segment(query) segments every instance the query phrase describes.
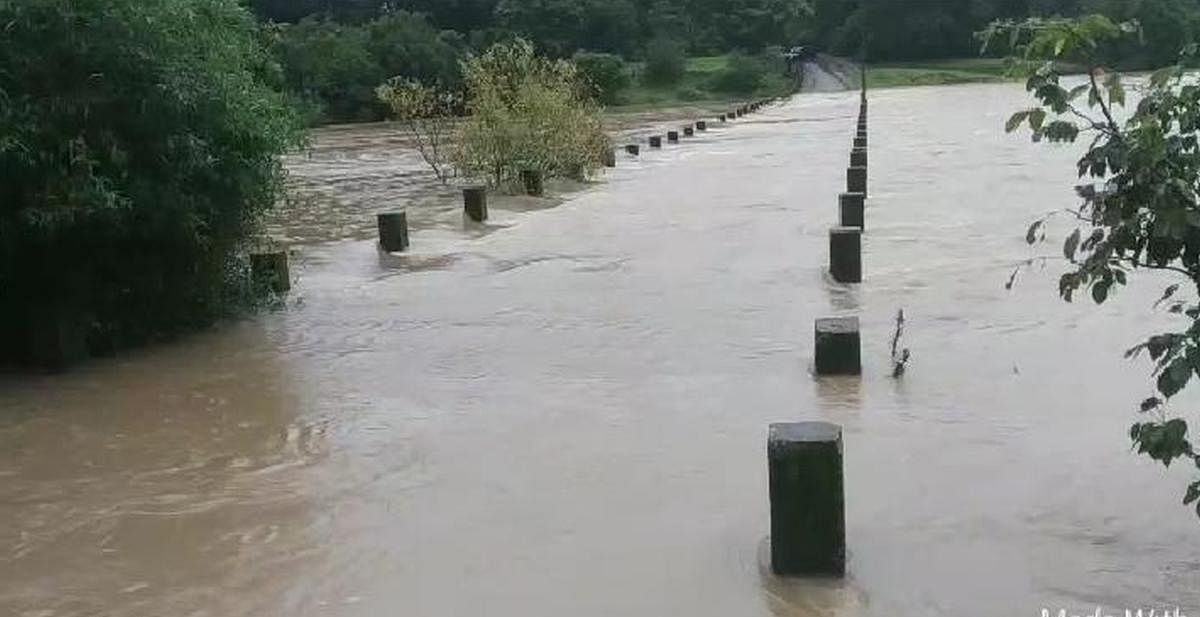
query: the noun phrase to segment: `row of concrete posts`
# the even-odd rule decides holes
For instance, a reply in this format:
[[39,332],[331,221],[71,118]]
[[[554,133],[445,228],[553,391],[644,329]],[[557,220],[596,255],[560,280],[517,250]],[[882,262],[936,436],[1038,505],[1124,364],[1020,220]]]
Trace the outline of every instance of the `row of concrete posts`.
[[[284,293],[290,290],[291,284],[287,251],[251,254],[251,268],[254,279],[268,285],[275,293]],[[400,210],[377,214],[378,240],[380,249],[388,253],[405,252],[410,246],[407,210]],[[487,190],[482,185],[463,188],[464,215],[472,222],[481,223],[488,219]],[[530,169],[521,171],[519,175],[522,187],[527,195],[538,197],[544,195],[544,176],[542,171]],[[709,124],[707,120],[700,120],[666,133],[666,141],[671,144],[679,143],[681,133],[685,137],[693,137],[698,132],[708,131]],[[773,101],[769,99],[744,105],[717,116],[718,121],[727,122],[757,111]],[[603,153],[602,162],[605,167],[613,168],[617,165],[616,152],[610,149]],[[649,147],[657,149],[663,147],[663,135],[653,135],[648,138]],[[634,143],[623,147],[627,153],[634,156],[640,155],[641,149],[640,144]],[[577,176],[584,176],[581,169]]]
[[[802,577],[843,577],[846,572],[846,543],[842,427],[828,422],[793,422],[772,424],[769,429],[767,446],[770,508],[770,555],[772,571],[779,576]],[[839,224],[829,230],[829,274],[838,283],[853,284],[862,283],[862,237],[865,227],[865,204],[868,192],[867,180],[868,106],[864,87],[846,175],[846,191],[838,196]],[[818,378],[829,376],[856,376],[861,374],[861,341],[858,317],[819,318],[815,324],[814,371]]]

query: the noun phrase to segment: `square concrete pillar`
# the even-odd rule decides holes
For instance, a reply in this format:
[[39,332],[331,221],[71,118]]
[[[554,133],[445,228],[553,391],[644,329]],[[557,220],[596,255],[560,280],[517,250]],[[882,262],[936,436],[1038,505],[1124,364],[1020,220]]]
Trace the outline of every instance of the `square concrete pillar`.
[[379,245],[386,252],[398,252],[405,251],[409,245],[408,227],[406,211],[378,214],[377,219],[379,234]]
[[825,422],[773,423],[769,428],[768,453],[771,530],[770,542],[772,571],[778,576],[844,577],[846,569],[843,456],[842,430],[840,426]]
[[843,193],[839,195],[839,203],[840,225],[843,227],[855,227],[861,229],[865,228],[865,196],[861,193]]
[[861,239],[862,229],[858,227],[833,227],[829,231],[830,249],[829,271],[834,280],[841,283],[861,283],[863,278],[862,269],[862,262]]
[[816,320],[815,326],[814,365],[817,376],[846,375],[860,375],[862,371],[861,364],[861,339],[859,321],[858,317],[845,317],[843,318],[825,318]]
[[867,167],[864,166],[860,167],[852,166],[847,169],[847,192],[852,192],[868,194],[867,187]]

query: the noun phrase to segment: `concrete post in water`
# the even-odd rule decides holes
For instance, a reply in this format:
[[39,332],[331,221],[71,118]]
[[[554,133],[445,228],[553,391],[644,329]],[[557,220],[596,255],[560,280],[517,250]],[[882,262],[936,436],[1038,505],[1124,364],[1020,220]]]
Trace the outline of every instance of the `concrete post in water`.
[[862,167],[852,166],[847,169],[847,192],[868,194],[867,187],[867,167],[863,166]]
[[679,135],[678,131],[671,130],[667,132],[667,139],[668,143],[678,143],[679,139]]
[[694,128],[691,126],[683,127],[683,135],[686,137],[694,137]]
[[606,149],[602,155],[603,163],[605,167],[610,168],[616,167],[616,154],[614,150],[610,149]]
[[520,176],[527,195],[541,197],[544,192],[543,179],[543,173],[539,170],[522,170]]
[[830,257],[829,266],[830,273],[834,280],[841,283],[861,283],[863,279],[862,268],[861,236],[862,228],[840,226],[831,228],[829,234]]
[[724,123],[728,121],[728,118],[726,114],[722,114],[717,117],[720,122]]
[[859,321],[858,317],[816,319],[815,327],[814,367],[817,376],[860,375],[862,371],[861,364],[861,341]]
[[625,146],[626,152],[634,156],[638,156],[640,153],[640,146],[636,144],[630,144]]
[[843,227],[855,227],[861,229],[865,227],[865,195],[858,193],[843,193],[839,195],[839,202],[840,224]]
[[486,188],[481,186],[463,188],[464,202],[464,210],[469,219],[476,222],[482,222],[488,219],[487,196]]
[[702,132],[707,131],[707,121],[697,121],[695,124],[695,129]]
[[662,148],[662,136],[650,136],[649,139],[649,144],[651,148]]
[[744,114],[744,110],[741,108],[737,108],[734,113],[736,117],[742,117]]
[[868,167],[868,157],[866,149],[852,149],[850,155],[850,167]]
[[393,213],[386,213],[377,215],[380,247],[386,252],[401,252],[407,250],[409,243],[407,215],[405,210]]
[[768,438],[769,491],[771,520],[770,542],[772,571],[779,576],[822,576],[843,577],[845,573],[845,535],[843,453],[841,426],[825,422],[771,423]]
[[288,255],[286,251],[276,251],[278,252],[250,254],[250,258],[252,279],[265,284],[275,293],[283,293],[291,290],[291,284]]

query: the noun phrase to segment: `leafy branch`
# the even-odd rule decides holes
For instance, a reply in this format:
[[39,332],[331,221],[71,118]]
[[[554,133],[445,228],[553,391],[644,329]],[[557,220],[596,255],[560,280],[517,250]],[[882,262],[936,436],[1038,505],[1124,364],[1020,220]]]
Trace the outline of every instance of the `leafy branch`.
[[[1145,352],[1153,364],[1155,394],[1138,404],[1138,412],[1149,418],[1131,426],[1130,436],[1137,451],[1167,466],[1180,459],[1190,460],[1200,470],[1200,457],[1189,440],[1187,420],[1169,415],[1169,401],[1186,387],[1194,375],[1200,376],[1200,303],[1174,298],[1185,285],[1200,297],[1200,153],[1196,134],[1200,126],[1200,86],[1186,78],[1183,68],[1196,52],[1194,45],[1182,51],[1179,64],[1155,71],[1128,116],[1120,122],[1116,111],[1129,103],[1120,74],[1105,67],[1099,53],[1106,43],[1142,32],[1137,22],[1117,23],[1096,15],[1075,19],[1038,19],[1021,22],[996,22],[980,35],[986,48],[1003,39],[1019,57],[1011,65],[1024,71],[1026,86],[1038,105],[1014,113],[1005,126],[1009,133],[1027,125],[1034,142],[1074,142],[1085,132],[1094,137],[1077,164],[1078,177],[1087,180],[1075,188],[1082,203],[1078,208],[1058,210],[1037,220],[1027,229],[1026,240],[1031,244],[1044,241],[1047,222],[1052,215],[1067,214],[1079,224],[1065,239],[1061,254],[1070,267],[1059,279],[1059,294],[1068,302],[1080,291],[1087,291],[1096,304],[1102,304],[1138,270],[1158,270],[1181,278],[1167,287],[1154,306],[1187,321],[1178,331],[1155,334],[1125,353],[1132,360]],[[1087,74],[1084,83],[1068,88],[1062,85],[1064,66],[1082,67]],[[1200,514],[1200,480],[1189,485],[1183,500]]]

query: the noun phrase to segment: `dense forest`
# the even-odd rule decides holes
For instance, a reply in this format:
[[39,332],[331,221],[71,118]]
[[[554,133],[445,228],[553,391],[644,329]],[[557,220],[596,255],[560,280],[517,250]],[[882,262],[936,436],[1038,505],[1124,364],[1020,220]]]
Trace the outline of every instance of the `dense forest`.
[[1200,29],[1200,0],[246,0],[259,18],[270,25],[271,41],[289,87],[308,103],[313,114],[326,121],[376,120],[384,111],[372,92],[386,78],[400,75],[452,87],[461,82],[459,59],[469,52],[518,35],[533,42],[542,53],[563,58],[581,52],[604,55],[608,62],[641,62],[656,49],[691,55],[710,55],[738,51],[754,55],[770,48],[811,45],[828,52],[880,62],[972,56],[979,50],[973,34],[997,19],[1101,13],[1118,20],[1138,19],[1146,31],[1142,44],[1112,50],[1129,66],[1167,63]]

